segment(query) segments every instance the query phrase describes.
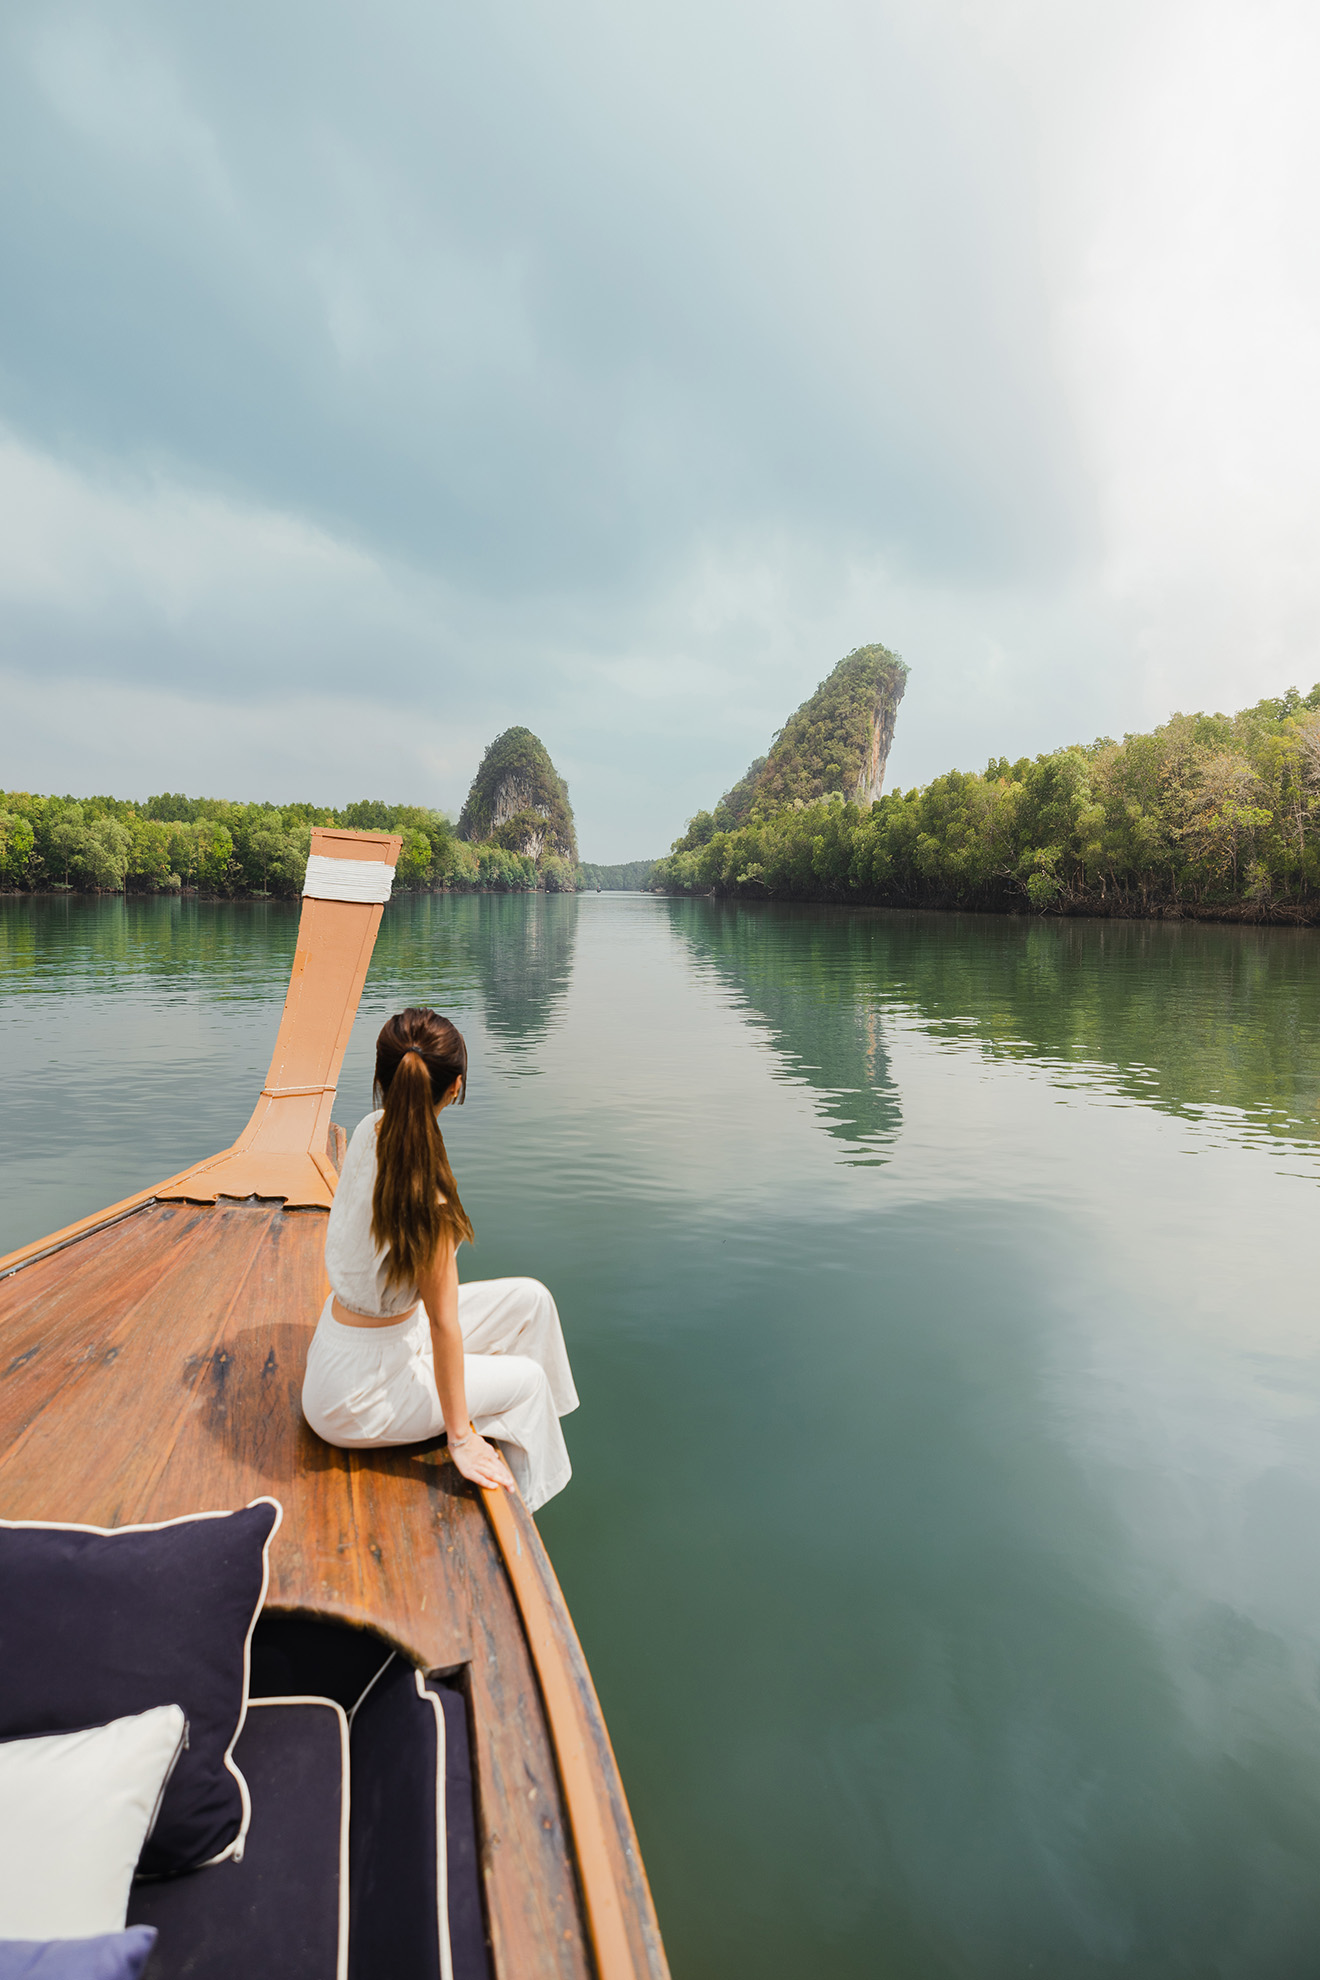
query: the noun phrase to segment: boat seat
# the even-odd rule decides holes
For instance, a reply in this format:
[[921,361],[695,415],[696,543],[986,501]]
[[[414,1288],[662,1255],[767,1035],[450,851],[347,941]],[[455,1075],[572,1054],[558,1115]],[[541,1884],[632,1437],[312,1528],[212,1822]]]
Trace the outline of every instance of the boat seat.
[[148,1970],[154,1980],[345,1980],[348,1951],[348,1743],[346,1714],[334,1700],[310,1698],[252,1699],[234,1754],[251,1791],[252,1817],[242,1858],[161,1880],[134,1884],[127,1922],[156,1926],[160,1935]]
[[462,1693],[442,1679],[428,1678],[401,1658],[393,1657],[355,1707],[351,1729],[352,1803],[350,1823],[351,1907],[350,1980],[470,1980],[489,1980],[490,1972],[482,1911],[466,1706]]
[[[253,1698],[296,1693],[324,1694],[344,1706],[351,1727],[350,1972],[355,1980],[424,1980],[440,1971],[438,1878],[444,1869],[453,1980],[489,1980],[466,1696],[453,1678],[422,1678],[375,1633],[316,1618],[265,1613],[260,1617],[252,1639],[251,1686]],[[439,1849],[437,1778],[444,1765],[443,1860]],[[444,1728],[443,1749],[437,1745],[437,1709]]]

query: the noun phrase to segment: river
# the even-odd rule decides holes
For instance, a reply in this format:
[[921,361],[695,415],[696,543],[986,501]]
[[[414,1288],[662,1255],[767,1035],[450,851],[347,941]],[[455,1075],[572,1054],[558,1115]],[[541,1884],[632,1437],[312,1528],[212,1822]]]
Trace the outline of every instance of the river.
[[[1320,1019],[1315,932],[913,915],[592,895],[402,899],[388,907],[336,1108],[349,1129],[368,1108],[372,1039],[383,1015],[411,1000],[453,1013],[470,1041],[470,1101],[444,1128],[479,1242],[462,1276],[534,1273],[558,1296],[584,1406],[567,1424],[576,1477],[539,1519],[601,1689],[678,1980],[1017,1980],[1017,1976],[1296,1976],[1320,1971],[1320,1393],[1316,1279]],[[232,1139],[264,1075],[293,951],[294,907],[165,900],[0,901],[0,1251],[148,1184]]]

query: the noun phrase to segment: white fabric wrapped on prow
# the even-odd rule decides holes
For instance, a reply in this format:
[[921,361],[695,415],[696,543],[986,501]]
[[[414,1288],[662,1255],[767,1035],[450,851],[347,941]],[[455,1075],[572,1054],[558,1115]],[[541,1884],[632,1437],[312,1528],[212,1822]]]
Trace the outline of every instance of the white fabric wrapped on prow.
[[391,895],[395,868],[384,861],[347,859],[312,853],[308,858],[303,897],[371,904],[386,903]]

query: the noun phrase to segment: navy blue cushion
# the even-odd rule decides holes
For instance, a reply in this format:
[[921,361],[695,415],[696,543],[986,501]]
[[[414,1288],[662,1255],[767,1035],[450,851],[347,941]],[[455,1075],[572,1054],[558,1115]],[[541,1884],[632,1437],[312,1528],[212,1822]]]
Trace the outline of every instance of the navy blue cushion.
[[[427,1680],[397,1657],[359,1704],[352,1722],[351,1891],[350,1980],[440,1980],[442,1931],[447,1930],[454,1980],[489,1980],[490,1969],[482,1911],[466,1709],[461,1693],[441,1681]],[[442,1918],[440,1888],[443,1874],[448,1907]]]
[[461,1691],[441,1680],[427,1679],[427,1689],[439,1697],[443,1709],[446,1737],[446,1835],[449,1927],[454,1980],[489,1980],[491,1970],[484,1920],[476,1829],[476,1797],[472,1770],[466,1700]]
[[252,1791],[252,1821],[241,1860],[212,1865],[180,1877],[135,1883],[130,1897],[129,1919],[158,1927],[160,1938],[147,1980],[337,1980],[347,1923],[347,1725],[342,1710],[330,1699],[253,1701],[236,1752]]
[[173,1702],[182,1706],[189,1724],[188,1741],[167,1787],[161,1814],[140,1862],[152,1874],[178,1871],[219,1856],[240,1841],[248,1819],[244,1783],[229,1757],[247,1700],[249,1637],[265,1593],[268,1543],[282,1514],[277,1502],[264,1498],[239,1511],[116,1530],[0,1520],[0,1738],[76,1730]]
[[125,1931],[88,1938],[47,1942],[0,1941],[0,1980],[138,1980],[157,1937],[153,1929],[137,1925]]

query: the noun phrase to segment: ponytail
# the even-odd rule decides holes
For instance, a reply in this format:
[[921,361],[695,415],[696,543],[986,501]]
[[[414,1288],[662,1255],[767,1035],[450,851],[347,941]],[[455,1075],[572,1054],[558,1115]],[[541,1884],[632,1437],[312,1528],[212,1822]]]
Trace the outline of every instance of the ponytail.
[[378,1127],[376,1176],[372,1201],[372,1234],[377,1244],[387,1249],[386,1280],[391,1285],[411,1283],[432,1263],[443,1242],[474,1241],[474,1231],[462,1206],[437,1119],[437,1109],[458,1078],[466,1089],[466,1050],[461,1035],[449,1021],[430,1011],[410,1008],[388,1021],[378,1038],[375,1086],[385,1109]]

